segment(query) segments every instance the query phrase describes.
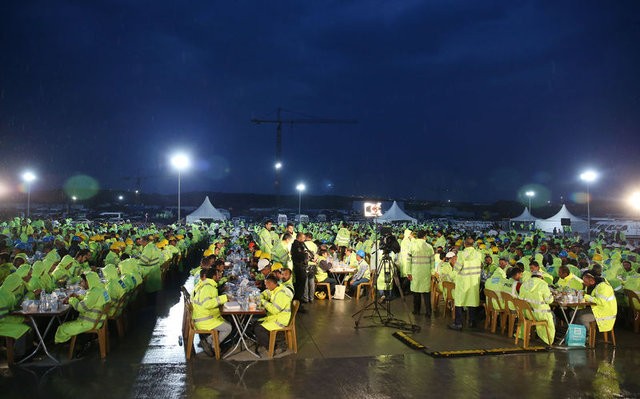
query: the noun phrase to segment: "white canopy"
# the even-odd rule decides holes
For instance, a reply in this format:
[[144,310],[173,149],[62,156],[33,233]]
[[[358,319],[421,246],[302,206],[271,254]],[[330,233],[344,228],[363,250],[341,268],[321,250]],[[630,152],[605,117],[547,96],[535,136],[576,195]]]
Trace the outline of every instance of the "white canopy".
[[535,221],[539,220],[539,219],[535,217],[530,213],[528,208],[526,206],[524,210],[524,211],[518,216],[509,220],[514,221]]
[[186,223],[192,223],[198,221],[202,219],[221,220],[226,220],[226,217],[219,211],[214,207],[207,196],[201,206],[194,211],[190,214],[186,216]]
[[562,231],[564,227],[560,224],[562,219],[569,219],[571,222],[571,231],[576,232],[583,233],[588,231],[587,221],[584,220],[575,216],[567,209],[566,205],[563,205],[559,212],[555,215],[547,219],[541,220],[536,221],[536,227],[546,232],[552,232],[554,228],[558,231]]
[[382,223],[396,221],[411,221],[412,223],[416,223],[416,219],[409,216],[398,206],[396,201],[394,201],[390,209],[377,219],[378,221]]

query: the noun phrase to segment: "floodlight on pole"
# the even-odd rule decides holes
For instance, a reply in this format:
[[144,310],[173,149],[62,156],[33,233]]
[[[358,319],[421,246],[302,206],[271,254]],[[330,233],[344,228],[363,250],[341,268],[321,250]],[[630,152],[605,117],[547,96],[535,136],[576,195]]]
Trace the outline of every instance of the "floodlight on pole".
[[637,192],[632,193],[629,198],[628,201],[630,206],[634,209],[640,213],[640,191],[635,191]]
[[301,223],[301,200],[302,192],[306,190],[306,185],[303,183],[299,183],[298,185],[297,183],[296,189],[299,193],[299,207],[298,218],[298,222]]
[[73,195],[75,196],[72,196],[71,198],[74,202],[77,201],[77,196]]
[[36,176],[33,172],[29,171],[25,171],[22,175],[22,180],[26,183],[27,187],[27,208],[26,217],[28,218],[30,215],[30,201],[31,189],[31,185],[34,180],[36,180]]
[[181,153],[177,153],[172,156],[170,160],[171,164],[178,172],[178,198],[177,221],[179,225],[181,218],[180,212],[181,206],[181,177],[182,171],[186,170],[190,167],[191,163],[191,159],[187,154]]
[[590,241],[590,184],[594,182],[598,177],[598,173],[592,170],[587,170],[580,174],[580,179],[586,183],[587,193],[587,214],[588,230],[587,234],[588,234],[587,240]]
[[279,161],[275,163],[274,166],[275,169],[278,170],[282,169],[283,165],[281,161],[280,163]]
[[529,211],[531,211],[531,203],[532,199],[535,195],[535,192],[533,191],[526,191],[525,194],[528,198],[529,202]]
[[123,201],[124,200],[124,196],[123,195],[119,195],[118,198],[119,201]]

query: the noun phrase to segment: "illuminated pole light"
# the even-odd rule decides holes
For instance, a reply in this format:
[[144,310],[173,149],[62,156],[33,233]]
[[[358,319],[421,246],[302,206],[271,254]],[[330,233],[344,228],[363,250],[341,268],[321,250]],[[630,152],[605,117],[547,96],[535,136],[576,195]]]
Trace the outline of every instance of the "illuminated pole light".
[[31,185],[34,180],[36,180],[36,176],[33,172],[29,171],[27,171],[23,173],[22,178],[27,185],[27,215],[26,213],[27,219],[30,215],[30,201],[31,189]]
[[535,195],[535,192],[533,191],[529,191],[525,192],[525,194],[528,198],[529,202],[529,211],[531,211],[531,203],[532,199]]
[[580,179],[586,183],[587,191],[587,211],[588,215],[587,219],[588,225],[588,237],[587,241],[590,241],[590,183],[592,183],[598,178],[598,174],[592,170],[588,170],[580,174]]
[[282,163],[278,161],[274,164],[274,168],[277,170],[279,170],[283,167]]
[[191,163],[190,157],[183,153],[179,153],[172,156],[170,160],[171,164],[178,172],[178,200],[177,221],[179,225],[181,218],[180,207],[181,209],[181,177],[182,171],[186,170],[190,167]]
[[630,206],[640,213],[640,192],[638,191],[633,193],[632,193],[628,200],[629,202]]
[[73,195],[75,196],[72,196],[71,198],[74,202],[77,201],[77,196]]
[[122,195],[120,195],[117,197],[119,201],[123,201],[124,200],[124,196]]
[[301,200],[302,192],[306,190],[306,185],[303,183],[299,183],[298,185],[297,183],[296,189],[299,193],[299,207],[298,218],[298,222],[301,223]]

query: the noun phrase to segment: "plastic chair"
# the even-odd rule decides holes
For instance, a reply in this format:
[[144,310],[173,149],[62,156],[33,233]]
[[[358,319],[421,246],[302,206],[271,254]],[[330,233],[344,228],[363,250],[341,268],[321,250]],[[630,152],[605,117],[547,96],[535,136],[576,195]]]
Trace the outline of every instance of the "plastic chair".
[[188,322],[189,324],[187,338],[187,342],[185,347],[186,351],[186,359],[190,361],[191,354],[193,350],[193,342],[196,334],[210,334],[212,338],[213,346],[216,359],[220,359],[219,335],[217,329],[205,330],[200,330],[195,327],[195,323],[192,316],[193,312],[193,306],[189,300],[188,307]]
[[[110,304],[106,304],[95,322],[90,330],[82,332],[81,334],[88,333],[96,334],[98,338],[99,345],[101,358],[105,358],[107,354],[108,350],[108,313],[110,308]],[[73,358],[74,351],[77,337],[79,334],[72,336],[71,340],[69,352],[69,359]],[[103,325],[99,326],[101,322]]]
[[436,312],[437,312],[441,298],[442,298],[443,294],[439,287],[438,282],[439,284],[439,280],[435,275],[431,275],[431,307],[435,313]]
[[318,282],[317,279],[315,283],[316,287],[320,287],[319,286],[325,287],[325,288],[327,292],[327,297],[330,301],[332,299],[331,290],[331,286],[329,283],[323,282]]
[[187,289],[183,285],[181,288],[181,292],[183,296],[183,314],[182,333],[183,339],[185,342],[188,337],[189,325],[189,307],[191,303],[190,295]]
[[512,298],[517,310],[519,321],[515,339],[515,344],[518,344],[520,332],[523,332],[523,349],[529,347],[531,331],[531,328],[535,326],[542,325],[546,328],[548,337],[551,337],[548,324],[546,320],[536,320],[533,316],[533,310],[530,304],[524,300],[517,298]]
[[270,358],[272,358],[274,353],[276,340],[278,332],[284,332],[286,341],[289,349],[293,350],[294,353],[297,353],[297,335],[295,321],[296,317],[300,304],[299,300],[294,300],[291,306],[291,310],[292,314],[289,323],[286,327],[276,330],[271,330],[269,336],[269,344],[268,353]]
[[640,303],[640,298],[636,292],[631,290],[625,289],[625,292],[627,296],[629,304],[630,312],[632,316],[633,324],[633,331],[636,333],[640,333],[640,309],[634,308],[634,300]]
[[448,281],[443,281],[442,283],[443,289],[443,293],[445,297],[445,308],[443,313],[443,317],[446,317],[447,311],[449,309],[451,314],[451,318],[454,319],[455,317],[455,302],[453,298],[453,292],[455,288],[455,283]]
[[[593,321],[589,323],[589,348],[595,348],[596,340],[596,336],[598,331],[597,321]],[[604,342],[608,344],[609,342],[609,333],[611,333],[612,345],[614,347],[616,347],[616,341],[614,329],[612,327],[611,331],[603,331]]]
[[376,279],[374,274],[372,273],[369,281],[364,283],[359,284],[356,288],[356,302],[358,301],[361,295],[361,290],[365,288],[367,288],[371,300],[374,300],[375,295],[373,287],[373,284]]
[[505,334],[509,336],[513,334],[516,321],[518,317],[517,309],[514,300],[515,298],[510,294],[506,292],[499,292],[504,302],[504,306],[505,314],[507,315],[508,323],[504,323],[501,327],[501,333]]
[[506,323],[505,322],[508,317],[508,313],[505,309],[500,307],[496,308],[493,304],[498,304],[499,307],[501,303],[498,297],[498,293],[487,289],[483,289],[486,297],[485,308],[486,313],[485,324],[484,328],[487,329],[490,327],[491,332],[496,333],[498,317],[501,321],[501,327],[504,327]]

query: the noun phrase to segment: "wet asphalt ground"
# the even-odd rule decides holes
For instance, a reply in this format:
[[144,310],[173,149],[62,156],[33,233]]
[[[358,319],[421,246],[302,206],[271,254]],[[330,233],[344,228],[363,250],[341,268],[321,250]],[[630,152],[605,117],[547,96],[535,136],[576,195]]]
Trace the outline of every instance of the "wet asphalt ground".
[[[182,320],[182,304],[178,289],[185,281],[185,276],[174,276],[154,299],[149,298],[131,313],[129,330],[121,340],[111,327],[111,349],[105,361],[99,358],[97,343],[92,343],[77,359],[67,360],[67,345],[51,346],[62,364],[58,366],[48,359],[39,358],[20,367],[8,367],[0,362],[0,398],[8,398],[272,398],[414,398],[418,397],[487,398],[518,397],[527,398],[640,397],[640,336],[623,327],[616,327],[617,348],[613,348],[599,341],[595,350],[577,349],[556,349],[534,353],[454,358],[435,358],[409,347],[391,335],[398,329],[378,326],[368,317],[363,318],[360,325],[366,327],[356,329],[352,314],[364,304],[349,300],[318,301],[305,306],[307,313],[298,315],[298,354],[286,352],[269,361],[265,353],[259,360],[245,351],[220,361],[207,357],[200,348],[188,363],[185,359],[184,347],[179,344]],[[514,348],[513,339],[481,330],[454,332],[445,328],[449,320],[438,315],[428,319],[423,315],[411,316],[401,299],[393,300],[391,309],[396,318],[419,325],[422,330],[410,336],[433,351],[452,351],[474,349]]]

